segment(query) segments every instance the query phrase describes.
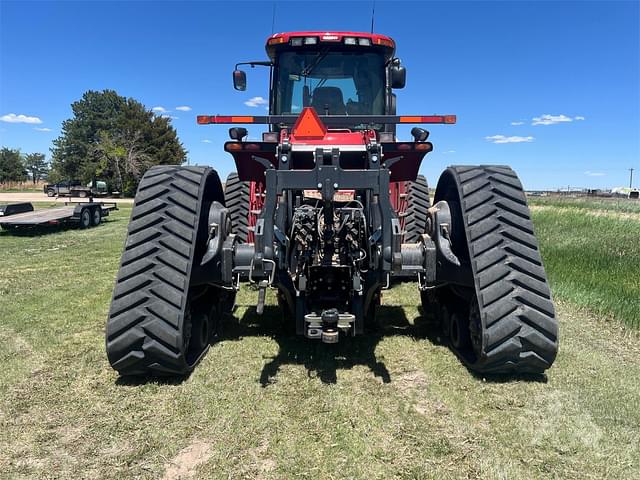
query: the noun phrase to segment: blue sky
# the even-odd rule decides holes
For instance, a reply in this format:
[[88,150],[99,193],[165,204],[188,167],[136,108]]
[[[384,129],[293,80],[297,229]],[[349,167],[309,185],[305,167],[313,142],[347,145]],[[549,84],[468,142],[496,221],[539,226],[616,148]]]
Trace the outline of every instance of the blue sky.
[[[407,88],[397,91],[399,114],[458,114],[457,126],[434,125],[430,130],[435,149],[424,161],[422,170],[434,186],[441,170],[448,164],[509,164],[518,172],[527,188],[608,187],[628,185],[629,168],[634,166],[640,185],[640,3],[606,1],[394,2],[376,0],[375,31],[392,36],[398,44],[397,54],[408,69]],[[264,105],[248,106],[252,97],[268,97],[267,69],[248,70],[248,91],[236,93],[231,84],[231,72],[236,61],[265,59],[264,43],[271,30],[273,2],[102,2],[0,1],[0,145],[49,155],[52,140],[60,134],[61,121],[71,116],[70,104],[88,90],[114,89],[122,95],[135,98],[150,108],[164,107],[194,163],[214,165],[223,176],[233,169],[232,159],[220,148],[227,135],[226,126],[196,126],[196,114],[264,114]],[[296,2],[276,2],[275,31],[316,30],[370,30],[372,2]],[[252,126],[249,134],[257,138],[262,127]],[[408,138],[408,127],[398,130],[401,137]]]

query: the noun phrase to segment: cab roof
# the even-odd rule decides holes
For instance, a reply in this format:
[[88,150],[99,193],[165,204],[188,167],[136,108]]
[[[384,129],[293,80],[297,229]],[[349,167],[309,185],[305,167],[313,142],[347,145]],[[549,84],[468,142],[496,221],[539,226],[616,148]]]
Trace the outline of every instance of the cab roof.
[[[324,46],[344,46],[361,49],[370,48],[378,48],[382,47],[385,51],[385,57],[390,58],[395,54],[395,42],[392,38],[385,35],[371,33],[355,32],[315,31],[308,31],[306,32],[293,32],[277,33],[270,36],[267,40],[265,47],[268,55],[271,59],[275,58],[276,51],[283,47],[295,47],[291,40],[295,38],[301,38],[304,46],[306,47],[319,45]],[[315,43],[311,44],[306,41],[314,41],[311,39],[315,39]],[[354,41],[355,38],[355,43],[345,43]]]

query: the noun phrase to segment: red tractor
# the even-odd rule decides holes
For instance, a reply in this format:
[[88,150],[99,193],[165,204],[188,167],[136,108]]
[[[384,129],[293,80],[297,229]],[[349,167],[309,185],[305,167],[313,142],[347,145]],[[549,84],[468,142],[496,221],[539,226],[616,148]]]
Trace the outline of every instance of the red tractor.
[[[271,69],[268,116],[198,116],[198,124],[267,124],[261,141],[247,140],[247,128],[231,127],[224,149],[233,156],[238,171],[229,176],[224,188],[215,170],[208,167],[153,166],[140,181],[107,324],[106,340],[109,363],[123,375],[172,375],[189,373],[203,356],[217,333],[221,317],[231,311],[241,281],[258,287],[257,312],[262,313],[267,289],[275,289],[287,323],[298,335],[326,343],[361,334],[374,323],[381,292],[394,281],[415,280],[425,314],[433,316],[456,354],[471,370],[488,373],[541,373],[552,365],[558,348],[558,328],[551,296],[522,186],[515,173],[507,166],[456,166],[445,169],[438,182],[432,207],[425,178],[418,173],[421,161],[433,149],[426,130],[414,126],[411,141],[396,140],[396,124],[454,124],[455,115],[396,115],[395,89],[404,88],[406,73],[395,53],[395,41],[384,35],[347,32],[303,32],[272,35],[265,45],[269,60],[242,63]],[[245,91],[246,75],[237,65],[233,73],[234,88]]]

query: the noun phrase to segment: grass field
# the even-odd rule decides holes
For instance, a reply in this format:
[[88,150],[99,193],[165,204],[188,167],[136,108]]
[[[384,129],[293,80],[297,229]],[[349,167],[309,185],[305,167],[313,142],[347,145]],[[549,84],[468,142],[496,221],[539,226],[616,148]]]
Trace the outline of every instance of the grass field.
[[633,327],[640,328],[640,201],[556,200],[535,200],[532,205],[537,232],[550,281],[556,298],[568,300],[595,313],[600,317],[620,320]]
[[456,478],[561,479],[640,478],[640,344],[633,312],[638,312],[639,216],[634,210],[608,213],[604,208],[536,203],[533,213],[560,314],[560,355],[546,378],[484,378],[475,377],[421,324],[415,285],[403,285],[384,293],[382,310],[383,335],[360,337],[333,347],[281,335],[276,307],[269,307],[264,318],[255,316],[256,292],[242,290],[235,318],[227,320],[222,337],[191,376],[183,381],[121,381],[108,365],[104,350],[104,325],[130,210],[124,208],[98,229],[53,231],[43,236],[11,236],[0,232],[0,478],[367,478]]

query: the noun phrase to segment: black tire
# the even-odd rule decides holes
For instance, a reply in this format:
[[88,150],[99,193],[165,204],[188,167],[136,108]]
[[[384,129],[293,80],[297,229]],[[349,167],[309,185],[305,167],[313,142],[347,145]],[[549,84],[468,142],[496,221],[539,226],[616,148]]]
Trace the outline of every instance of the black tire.
[[[453,250],[472,272],[474,280],[474,289],[452,300],[451,292],[456,293],[456,288],[445,287],[440,297],[454,311],[463,312],[466,321],[460,321],[470,329],[460,336],[453,347],[471,370],[486,373],[541,373],[552,365],[558,350],[558,326],[550,291],[522,186],[516,174],[507,166],[460,166],[448,168],[441,177],[436,192],[435,201],[446,200],[452,207],[452,236]],[[466,302],[466,307],[459,307]]]
[[55,194],[55,190],[51,189],[48,189],[46,193],[48,197],[55,197],[56,193]]
[[232,231],[237,237],[239,243],[247,243],[249,235],[250,196],[250,187],[249,182],[244,182],[240,181],[237,173],[233,172],[227,178],[224,189],[225,205],[228,208],[232,224]]
[[80,218],[79,222],[80,228],[85,229],[90,227],[92,223],[91,217],[92,217],[91,213],[89,208],[83,208],[80,214]]
[[424,175],[418,175],[414,182],[408,182],[407,195],[407,207],[404,224],[404,243],[415,243],[419,241],[422,234],[426,233],[426,226],[430,201],[427,181]]
[[[181,375],[190,372],[208,350],[208,341],[218,320],[216,307],[220,297],[212,287],[191,287],[190,280],[205,251],[207,235],[207,218],[211,202],[223,200],[222,186],[216,172],[206,167],[155,166],[145,174],[138,187],[106,328],[106,349],[110,364],[122,375]],[[202,325],[202,314],[209,315],[207,327]],[[206,340],[198,333],[208,331]]]
[[92,214],[91,217],[91,223],[93,227],[97,226],[101,223],[102,217],[102,210],[100,206],[93,208]]

